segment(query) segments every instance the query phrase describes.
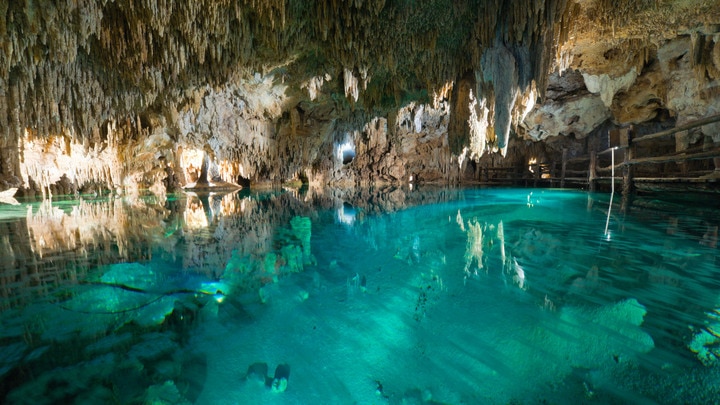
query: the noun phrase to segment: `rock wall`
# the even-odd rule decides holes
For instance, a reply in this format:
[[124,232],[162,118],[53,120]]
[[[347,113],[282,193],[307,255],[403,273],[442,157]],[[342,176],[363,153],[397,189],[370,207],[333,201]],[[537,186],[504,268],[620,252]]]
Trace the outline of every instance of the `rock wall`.
[[[605,109],[597,106],[597,100],[592,101],[593,106],[583,109],[592,113],[578,119],[604,114],[616,125],[641,124],[663,119],[663,115],[673,117],[679,125],[717,112],[718,96],[711,90],[718,86],[716,59],[719,51],[718,6],[698,1],[673,1],[657,2],[653,7],[643,8],[643,2],[615,4],[615,11],[593,22],[594,7],[602,6],[607,1],[595,1],[585,5],[585,11],[578,14],[575,36],[560,48],[564,61],[557,76],[550,75],[551,86],[567,89],[547,98],[546,104],[555,104],[558,108],[540,106],[548,110],[558,111],[562,106],[557,100],[577,93],[578,86],[564,86],[562,78],[568,70],[582,74],[585,87],[580,89],[583,93],[589,92],[601,99]],[[589,128],[579,132],[561,128],[557,133],[583,136],[593,130]],[[557,114],[573,122],[571,113]],[[538,132],[525,137],[538,139]],[[608,25],[597,25],[604,20],[612,23]],[[593,98],[584,93],[587,99]]]
[[[195,182],[205,164],[212,180],[256,185],[307,182],[314,184],[353,184],[425,182],[453,183],[475,179],[470,169],[482,160],[503,166],[522,166],[526,147],[558,159],[553,139],[564,136],[566,146],[584,145],[584,138],[609,125],[650,124],[669,119],[678,124],[720,112],[720,6],[698,0],[624,2],[617,0],[471,1],[386,2],[226,1],[119,0],[108,2],[79,1],[59,4],[44,0],[0,4],[0,189],[19,186],[26,195],[96,192],[140,192],[146,188],[158,194]],[[679,150],[716,134],[713,125],[678,137]]]

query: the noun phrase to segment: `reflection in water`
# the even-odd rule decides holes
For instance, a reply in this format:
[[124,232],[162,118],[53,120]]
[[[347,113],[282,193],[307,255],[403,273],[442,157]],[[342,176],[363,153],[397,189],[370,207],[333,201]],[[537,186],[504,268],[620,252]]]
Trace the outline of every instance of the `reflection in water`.
[[0,207],[0,399],[13,403],[433,403],[643,402],[697,403],[719,394],[720,300],[717,249],[718,208],[710,205],[637,198],[607,222],[612,239],[605,238],[609,196],[566,191],[482,190],[388,190],[302,190],[260,193],[192,194],[170,197],[167,201],[112,199],[49,202]]
[[[193,194],[181,200],[172,200],[161,206],[150,200],[126,200],[122,199],[46,202],[24,205],[24,217],[17,211],[15,217],[1,222],[0,251],[2,258],[0,275],[2,296],[1,308],[11,308],[31,301],[33,297],[51,295],[54,289],[66,284],[74,284],[94,274],[101,265],[124,262],[142,262],[168,266],[217,279],[223,275],[223,271],[232,258],[252,257],[253,261],[261,261],[274,250],[278,261],[290,262],[297,271],[298,265],[291,257],[287,244],[296,243],[302,251],[300,263],[312,262],[309,250],[309,222],[291,218],[289,199],[284,194],[265,200],[234,194],[197,196]],[[290,230],[280,235],[283,221]]]
[[[467,222],[467,228],[459,209],[455,220],[462,231],[467,232],[467,245],[465,253],[465,282],[469,278],[476,278],[480,277],[479,270],[483,270],[487,274],[489,270],[484,263],[484,249],[492,249],[495,245],[499,246],[499,253],[501,265],[497,267],[502,274],[504,282],[506,280],[506,276],[510,276],[513,284],[517,285],[521,290],[527,289],[527,282],[525,272],[520,264],[511,256],[509,260],[505,249],[505,244],[504,227],[501,219],[497,224],[487,223],[481,224],[476,217]],[[527,251],[528,249],[521,245],[520,249]],[[484,240],[483,234],[487,235]],[[496,234],[496,239],[492,237]],[[543,247],[543,251],[547,247]]]
[[354,207],[348,203],[344,202],[342,206],[337,210],[337,215],[339,221],[348,225],[352,225],[355,221],[357,213]]
[[208,227],[208,220],[206,210],[207,209],[199,198],[193,193],[188,195],[185,212],[183,218],[185,225],[188,230],[198,230]]
[[3,221],[0,226],[3,230],[1,248],[2,252],[0,283],[3,298],[0,304],[0,308],[6,308],[25,303],[37,295],[44,296],[50,294],[53,288],[63,284],[72,283],[87,276],[89,270],[96,265],[124,260],[142,260],[150,256],[149,242],[161,235],[168,212],[164,208],[142,203],[129,204],[118,199],[100,201],[59,202],[54,204],[48,200],[42,203],[24,206],[26,216]]

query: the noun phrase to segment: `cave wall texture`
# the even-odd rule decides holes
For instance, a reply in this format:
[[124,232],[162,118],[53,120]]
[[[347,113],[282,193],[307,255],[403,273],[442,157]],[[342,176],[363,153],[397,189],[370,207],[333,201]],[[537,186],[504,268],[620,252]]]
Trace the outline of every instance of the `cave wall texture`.
[[[46,0],[0,1],[0,190],[18,186],[27,195],[97,190],[131,192],[147,189],[160,193],[195,182],[206,159],[211,180],[261,185],[305,181],[313,185],[362,185],[411,181],[457,183],[473,178],[469,164],[512,165],[526,161],[528,154],[557,154],[561,146],[581,154],[587,138],[609,128],[631,124],[674,126],[720,112],[720,3],[700,0],[459,0],[356,0],[352,1],[254,0],[80,0],[61,2]],[[709,124],[698,131],[678,134],[678,149],[717,136],[720,128]],[[349,164],[344,158],[351,150],[355,157]]]

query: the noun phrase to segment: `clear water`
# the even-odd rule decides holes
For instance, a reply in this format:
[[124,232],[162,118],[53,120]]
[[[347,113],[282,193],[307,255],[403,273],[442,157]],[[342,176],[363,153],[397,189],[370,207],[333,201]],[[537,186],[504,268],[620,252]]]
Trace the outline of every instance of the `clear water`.
[[609,196],[578,191],[511,189],[432,189],[416,190],[355,191],[247,193],[199,197],[176,196],[167,201],[108,199],[0,205],[0,403],[330,404],[711,403],[720,401],[720,278],[717,245],[720,205],[714,196],[667,196],[623,201],[616,197],[608,217]]

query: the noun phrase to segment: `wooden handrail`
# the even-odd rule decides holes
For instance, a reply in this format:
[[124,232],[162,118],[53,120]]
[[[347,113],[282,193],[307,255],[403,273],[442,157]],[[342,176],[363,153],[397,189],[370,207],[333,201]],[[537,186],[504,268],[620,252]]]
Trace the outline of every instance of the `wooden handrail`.
[[678,132],[694,128],[700,126],[720,121],[720,113],[715,115],[709,116],[680,126],[663,131],[652,134],[647,135],[632,139],[632,142],[638,142],[645,141],[671,135]]
[[[605,167],[598,167],[596,168],[596,172],[612,171],[613,167],[612,165],[609,165]],[[622,162],[618,163],[614,166],[615,170],[620,170],[624,167],[626,163],[625,162]]]
[[720,148],[715,148],[711,150],[692,154],[682,153],[664,156],[650,157],[633,159],[627,162],[628,165],[633,165],[647,163],[666,163],[678,161],[695,160],[720,157]]
[[598,152],[597,151],[597,155],[601,155],[607,153],[609,153],[614,150],[624,149],[626,148],[621,146],[617,146],[615,147],[611,147],[602,151]]
[[[687,150],[670,155],[640,158],[634,156],[636,148],[632,146],[642,142],[667,136],[683,131],[720,121],[720,114],[716,114],[671,129],[635,138],[632,138],[632,128],[628,134],[627,146],[612,146],[600,152],[595,153],[591,152],[591,160],[588,175],[588,180],[591,190],[595,189],[594,185],[597,180],[605,180],[605,178],[597,176],[598,173],[605,173],[614,169],[622,169],[623,191],[624,195],[630,193],[634,186],[634,174],[633,166],[641,164],[647,164],[664,163],[693,160],[697,160],[720,157],[720,147],[716,147],[712,149],[700,152],[695,152]],[[616,149],[623,149],[625,153],[622,162],[606,167],[597,167],[598,156],[612,152]]]

